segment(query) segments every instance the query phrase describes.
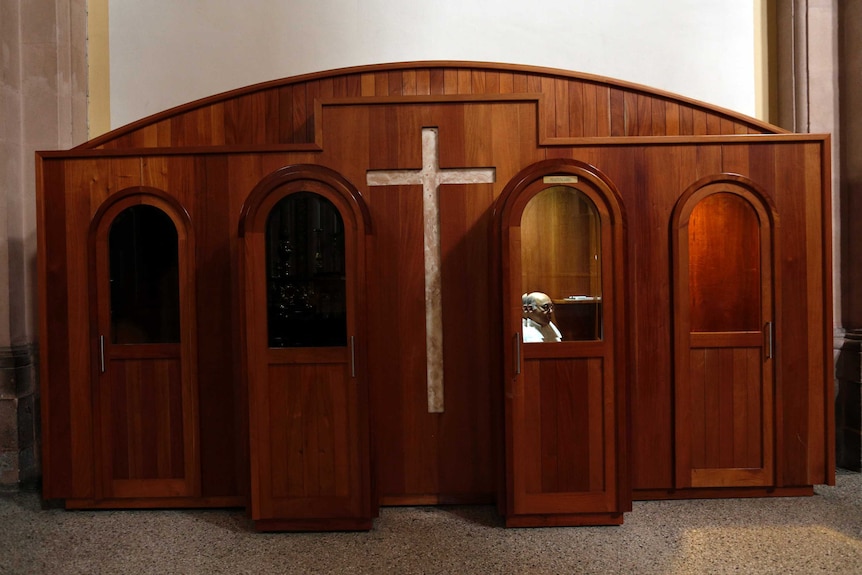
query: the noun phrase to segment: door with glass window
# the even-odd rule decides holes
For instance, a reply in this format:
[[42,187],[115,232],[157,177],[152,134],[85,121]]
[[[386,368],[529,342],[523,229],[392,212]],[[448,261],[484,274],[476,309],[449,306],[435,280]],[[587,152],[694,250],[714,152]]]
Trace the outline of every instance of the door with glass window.
[[90,247],[94,251],[95,309],[94,327],[95,409],[96,499],[195,497],[199,492],[197,397],[194,368],[193,244],[187,214],[173,199],[159,191],[142,188],[119,192],[95,215]]
[[584,167],[568,165],[546,167],[550,172],[512,190],[502,212],[504,349],[507,486],[506,522],[509,526],[609,524],[621,523],[626,506],[624,467],[624,403],[621,322],[625,313],[621,303],[621,214],[610,187]]
[[241,225],[243,255],[246,373],[248,384],[251,443],[251,513],[258,530],[296,530],[369,529],[371,524],[367,409],[362,311],[363,240],[366,224],[346,183],[321,167],[295,170],[286,169],[261,184],[248,200]]

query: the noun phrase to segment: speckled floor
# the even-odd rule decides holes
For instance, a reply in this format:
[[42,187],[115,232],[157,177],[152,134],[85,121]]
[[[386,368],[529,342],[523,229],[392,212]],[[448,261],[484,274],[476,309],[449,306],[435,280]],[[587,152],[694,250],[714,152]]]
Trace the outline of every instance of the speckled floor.
[[69,511],[42,508],[37,492],[0,494],[0,573],[5,574],[269,574],[344,574],[573,574],[580,573],[695,574],[749,573],[756,574],[862,574],[862,474],[841,472],[835,487],[817,487],[815,497],[801,498],[637,502],[620,527],[505,529],[492,507],[441,507],[383,508],[372,532],[319,534],[255,534],[242,511]]

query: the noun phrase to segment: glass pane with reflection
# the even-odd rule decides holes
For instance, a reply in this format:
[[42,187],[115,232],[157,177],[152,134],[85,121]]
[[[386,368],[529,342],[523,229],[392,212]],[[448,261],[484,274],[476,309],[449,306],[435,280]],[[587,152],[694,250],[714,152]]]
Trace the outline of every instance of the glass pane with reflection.
[[269,347],[321,347],[346,345],[347,331],[344,224],[340,214],[331,201],[313,192],[300,192],[286,196],[275,205],[268,217],[266,232],[266,258],[268,329]]
[[113,221],[109,233],[109,275],[110,281],[111,341],[116,344],[173,343],[180,341],[178,240],[176,227],[170,217],[160,209],[149,205],[136,205],[122,211]]
[[522,300],[523,309],[522,326],[524,343],[582,340],[598,340],[602,338],[601,223],[597,207],[587,195],[573,187],[559,185],[544,189],[529,201],[523,213],[521,223]]

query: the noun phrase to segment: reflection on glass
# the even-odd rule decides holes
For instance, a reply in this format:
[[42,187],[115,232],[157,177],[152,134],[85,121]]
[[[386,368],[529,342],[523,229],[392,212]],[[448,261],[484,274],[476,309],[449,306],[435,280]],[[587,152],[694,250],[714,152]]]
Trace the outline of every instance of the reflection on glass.
[[529,201],[523,213],[521,223],[521,242],[523,326],[523,341],[550,341],[597,340],[602,338],[601,239],[601,222],[596,206],[586,194],[570,186],[559,185],[543,189]]
[[176,228],[170,217],[158,208],[148,205],[136,205],[121,212],[112,223],[109,233],[109,262],[111,329],[111,341],[116,344],[164,343],[178,342],[180,337],[179,320],[178,241]]
[[553,321],[554,305],[550,297],[542,292],[523,293],[522,300],[523,312],[522,321],[523,339],[524,343],[547,342],[560,342],[563,336]]
[[266,232],[268,339],[270,347],[317,347],[346,345],[346,297],[344,231],[343,220],[334,205],[322,196],[309,192],[301,192],[286,196],[275,205],[268,217]]

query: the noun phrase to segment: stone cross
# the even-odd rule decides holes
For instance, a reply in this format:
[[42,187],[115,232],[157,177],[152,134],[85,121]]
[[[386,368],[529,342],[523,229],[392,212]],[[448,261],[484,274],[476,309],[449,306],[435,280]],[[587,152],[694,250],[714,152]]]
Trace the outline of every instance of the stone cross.
[[455,169],[439,169],[438,128],[422,128],[422,170],[375,170],[367,172],[367,185],[372,186],[401,185],[423,185],[424,253],[426,315],[426,362],[428,413],[442,413],[444,408],[442,333],[441,258],[438,191],[441,184],[458,184],[491,183],[495,182],[495,168]]

